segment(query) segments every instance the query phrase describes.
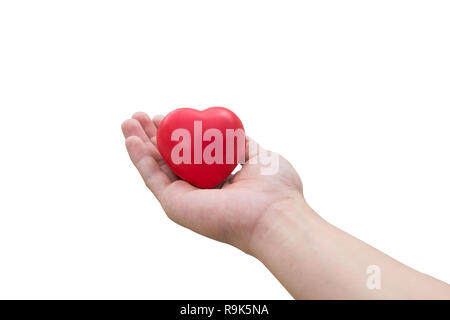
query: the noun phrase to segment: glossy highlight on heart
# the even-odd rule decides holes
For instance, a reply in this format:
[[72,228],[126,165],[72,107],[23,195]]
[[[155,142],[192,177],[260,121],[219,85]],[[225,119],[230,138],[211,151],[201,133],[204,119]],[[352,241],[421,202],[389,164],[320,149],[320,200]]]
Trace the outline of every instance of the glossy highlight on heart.
[[157,135],[157,146],[163,159],[174,173],[182,179],[200,188],[213,188],[226,179],[239,163],[244,160],[246,139],[243,125],[239,118],[231,111],[223,107],[213,107],[201,111],[190,108],[182,108],[174,110],[164,117],[158,128]]

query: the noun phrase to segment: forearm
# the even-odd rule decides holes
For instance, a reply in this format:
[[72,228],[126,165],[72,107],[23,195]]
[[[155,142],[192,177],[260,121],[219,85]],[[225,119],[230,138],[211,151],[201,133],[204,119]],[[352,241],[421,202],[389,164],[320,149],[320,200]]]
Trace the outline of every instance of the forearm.
[[[450,298],[450,286],[445,283],[411,269],[372,247],[331,225],[318,216],[307,204],[300,200],[295,209],[281,211],[274,214],[266,215],[258,227],[253,240],[253,253],[278,279],[294,298],[301,299],[431,299]],[[380,288],[371,288],[367,286],[367,280],[371,274],[366,273],[369,266],[375,266],[380,272]]]

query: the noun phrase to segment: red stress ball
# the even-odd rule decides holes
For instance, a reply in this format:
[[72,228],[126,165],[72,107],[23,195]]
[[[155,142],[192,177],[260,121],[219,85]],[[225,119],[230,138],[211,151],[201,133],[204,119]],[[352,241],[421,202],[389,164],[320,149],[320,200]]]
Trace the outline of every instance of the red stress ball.
[[158,128],[157,135],[157,145],[162,157],[174,173],[182,179],[200,188],[211,188],[216,186],[226,179],[239,163],[244,162],[246,138],[243,125],[239,118],[231,111],[222,107],[214,107],[201,111],[189,108],[182,108],[174,110],[164,117]]

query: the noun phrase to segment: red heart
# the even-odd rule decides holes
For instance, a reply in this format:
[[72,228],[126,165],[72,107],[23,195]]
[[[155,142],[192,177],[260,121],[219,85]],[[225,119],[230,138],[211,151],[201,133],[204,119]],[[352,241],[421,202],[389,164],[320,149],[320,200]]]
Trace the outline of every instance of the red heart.
[[162,157],[174,173],[181,178],[200,188],[211,188],[216,186],[226,178],[243,159],[245,151],[245,133],[242,122],[232,111],[222,107],[213,107],[202,111],[189,108],[182,108],[174,110],[164,117],[158,128],[157,135],[157,145]]

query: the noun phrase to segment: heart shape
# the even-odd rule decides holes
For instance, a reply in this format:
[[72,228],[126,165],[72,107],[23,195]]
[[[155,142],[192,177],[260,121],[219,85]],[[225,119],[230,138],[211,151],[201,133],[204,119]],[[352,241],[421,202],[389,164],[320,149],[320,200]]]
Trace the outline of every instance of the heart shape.
[[158,127],[157,136],[157,146],[162,157],[173,172],[182,179],[200,188],[211,188],[216,186],[226,179],[239,163],[243,161],[245,154],[245,133],[243,125],[239,118],[231,111],[222,107],[213,107],[201,111],[189,108],[176,109],[165,116]]

